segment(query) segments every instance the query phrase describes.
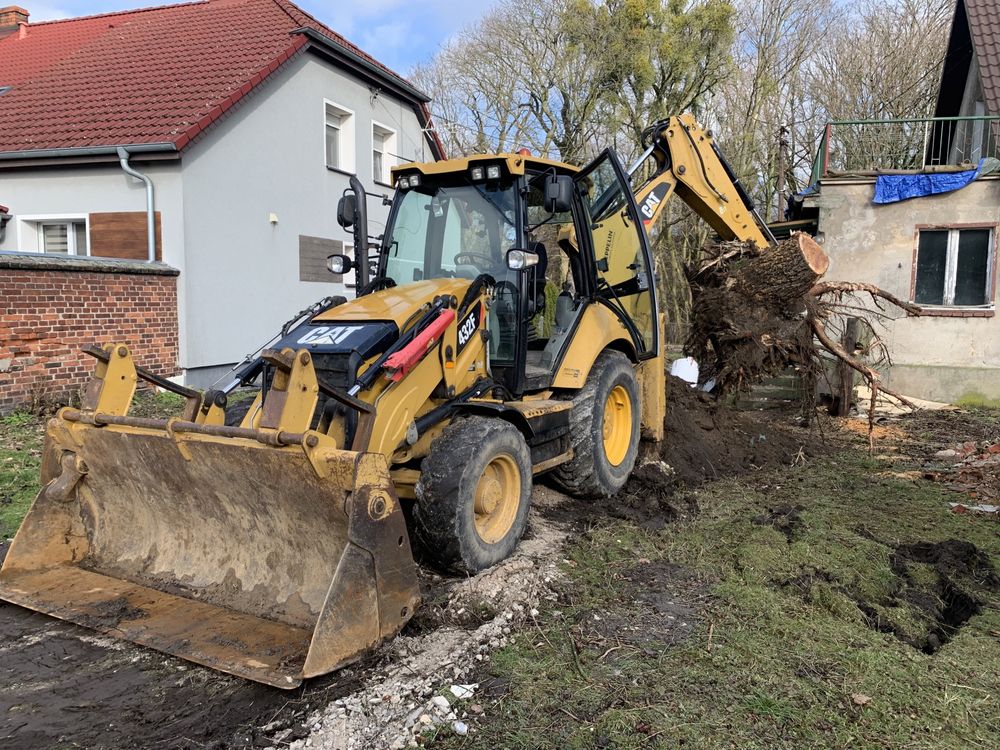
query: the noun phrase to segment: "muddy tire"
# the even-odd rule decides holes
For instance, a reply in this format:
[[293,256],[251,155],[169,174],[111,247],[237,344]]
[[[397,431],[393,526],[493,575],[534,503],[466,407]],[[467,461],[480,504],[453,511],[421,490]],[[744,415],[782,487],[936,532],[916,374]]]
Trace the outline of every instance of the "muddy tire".
[[249,410],[254,403],[254,399],[249,398],[229,406],[225,410],[225,425],[228,426],[238,427]]
[[456,420],[444,431],[422,463],[420,478],[415,486],[416,502],[413,511],[414,533],[428,560],[439,568],[452,572],[472,574],[496,564],[509,556],[514,550],[526,528],[532,487],[532,470],[529,450],[523,436],[513,425],[498,418],[470,417]]
[[571,428],[570,436],[575,458],[550,473],[552,481],[562,490],[572,495],[591,498],[610,497],[623,487],[635,465],[640,437],[640,394],[634,366],[623,353],[605,350],[596,360],[583,387],[572,397]]

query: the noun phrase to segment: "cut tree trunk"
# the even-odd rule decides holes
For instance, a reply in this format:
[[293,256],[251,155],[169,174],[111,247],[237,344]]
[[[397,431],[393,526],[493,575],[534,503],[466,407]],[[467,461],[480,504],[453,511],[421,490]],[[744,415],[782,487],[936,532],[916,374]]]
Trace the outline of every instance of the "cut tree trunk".
[[812,332],[806,319],[809,292],[829,266],[829,258],[809,235],[798,233],[766,249],[748,243],[726,243],[708,248],[705,260],[688,272],[692,296],[692,309],[689,335],[684,348],[700,362],[708,377],[714,377],[721,393],[744,390],[765,377],[778,374],[790,365],[807,364],[812,360]]
[[733,283],[738,291],[755,300],[768,301],[783,306],[788,302],[794,302],[798,308],[802,297],[829,268],[830,259],[812,237],[803,233],[797,233],[748,259],[733,274]]

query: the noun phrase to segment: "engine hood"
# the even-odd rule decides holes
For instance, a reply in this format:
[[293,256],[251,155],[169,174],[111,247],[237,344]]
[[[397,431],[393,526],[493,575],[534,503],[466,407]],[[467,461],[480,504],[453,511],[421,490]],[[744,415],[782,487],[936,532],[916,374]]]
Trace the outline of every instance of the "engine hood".
[[343,304],[319,314],[313,318],[313,322],[318,324],[339,321],[390,321],[399,326],[403,325],[420,306],[431,301],[435,296],[446,295],[454,295],[460,299],[471,284],[471,280],[459,278],[444,278],[415,282],[379,291]]
[[453,295],[461,299],[472,281],[465,279],[436,279],[413,283],[380,291],[345,303],[320,313],[292,330],[276,344],[276,348],[306,349],[316,354],[357,356],[362,361],[382,353],[395,342],[399,335],[399,328],[406,323],[421,306],[442,295]]

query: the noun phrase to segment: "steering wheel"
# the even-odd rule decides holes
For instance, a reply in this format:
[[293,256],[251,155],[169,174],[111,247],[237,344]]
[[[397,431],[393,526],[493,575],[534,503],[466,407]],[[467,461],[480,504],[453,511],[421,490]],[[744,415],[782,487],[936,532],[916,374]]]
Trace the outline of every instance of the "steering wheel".
[[519,292],[517,286],[512,282],[508,280],[501,280],[496,283],[493,292],[493,299],[499,302],[505,301],[511,306],[511,312],[517,311]]
[[497,262],[495,258],[482,254],[474,252],[463,252],[456,255],[454,259],[455,263],[461,265],[472,265],[478,268],[493,268],[497,266]]

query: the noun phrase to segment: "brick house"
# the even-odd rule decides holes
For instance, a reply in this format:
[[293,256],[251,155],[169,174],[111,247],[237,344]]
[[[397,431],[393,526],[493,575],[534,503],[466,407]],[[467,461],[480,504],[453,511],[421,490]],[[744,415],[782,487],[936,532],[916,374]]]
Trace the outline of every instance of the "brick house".
[[[205,387],[263,342],[292,314],[326,295],[350,293],[351,279],[332,277],[322,265],[326,255],[349,250],[349,236],[335,224],[335,205],[353,173],[376,195],[389,192],[389,168],[397,162],[440,158],[443,152],[430,124],[427,95],[287,0],[202,0],[183,4],[33,24],[26,9],[0,8],[0,296],[0,413],[41,394],[53,397],[77,389],[93,365],[77,351],[84,344],[123,339],[132,345],[141,364],[188,384]],[[381,201],[371,200],[369,210],[373,228],[386,219]]]

